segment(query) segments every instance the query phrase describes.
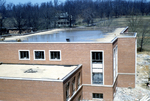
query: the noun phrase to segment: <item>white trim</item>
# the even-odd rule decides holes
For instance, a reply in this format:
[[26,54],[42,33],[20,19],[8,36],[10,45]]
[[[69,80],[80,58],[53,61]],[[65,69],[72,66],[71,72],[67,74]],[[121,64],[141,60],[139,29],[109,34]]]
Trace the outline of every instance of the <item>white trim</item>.
[[53,43],[59,44],[57,43],[61,44],[65,44],[63,43],[67,44],[65,43],[70,44],[76,44],[81,43],[79,44],[92,43],[90,44],[97,43],[113,43],[111,41],[109,42],[98,42],[94,41],[96,42],[0,42],[0,44],[9,44],[7,43],[12,44],[16,43],[19,44],[28,44],[29,43],[34,44],[38,43],[39,44],[48,43],[52,43],[55,44]]
[[[61,50],[49,50],[49,60],[52,61],[61,61]],[[60,59],[51,59],[51,55],[50,52],[53,51],[59,51],[60,53]]]
[[113,87],[113,85],[105,85],[93,84],[81,84],[84,86],[93,86],[97,87],[95,86],[100,87]]
[[[30,60],[30,50],[18,50],[19,61],[20,60]],[[20,52],[22,51],[28,51],[29,53],[29,58],[27,59],[21,59],[20,56]]]
[[[115,82],[118,75],[118,45],[117,45],[113,48],[113,82]],[[117,60],[115,61],[115,72],[117,73],[115,74],[116,75],[114,79],[114,51],[115,51],[115,53],[117,52],[117,58],[116,58]],[[117,65],[116,65],[116,61],[117,61]],[[117,72],[116,72],[117,69]],[[116,56],[116,54],[115,55]],[[116,49],[117,49],[117,50]],[[115,79],[115,80],[114,80]]]
[[82,64],[79,64],[78,66],[67,75],[63,78],[62,77],[63,82],[65,80],[70,76],[82,66]]
[[122,34],[126,32],[124,31],[128,29],[128,25],[127,27],[123,29],[120,33]]
[[103,62],[103,84],[95,84],[98,85],[104,85],[105,84],[104,81],[104,50],[90,50],[90,62],[91,74],[91,85],[92,83],[92,52],[102,52]]
[[113,42],[116,41],[118,38],[119,37],[115,37],[115,38],[111,40],[111,43],[115,43]]
[[58,80],[52,79],[40,78],[42,79],[36,78],[21,78],[17,77],[19,78],[15,77],[0,77],[0,79],[4,79],[8,80],[6,79],[11,80],[24,80],[37,81],[52,81],[59,82],[63,82],[63,80]]
[[[34,60],[46,60],[45,50],[33,50],[33,56]],[[35,51],[43,51],[44,53],[44,59],[35,59]]]
[[82,87],[82,86],[81,84],[78,88],[68,100],[68,101],[72,100],[72,99]]

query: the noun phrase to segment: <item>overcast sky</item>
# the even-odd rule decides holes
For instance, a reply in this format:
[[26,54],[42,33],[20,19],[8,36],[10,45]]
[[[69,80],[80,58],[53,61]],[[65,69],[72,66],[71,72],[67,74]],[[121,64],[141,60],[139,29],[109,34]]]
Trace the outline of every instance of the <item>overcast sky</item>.
[[[37,3],[40,4],[44,2],[55,1],[53,0],[5,0],[8,5],[10,3],[17,4],[21,3],[22,4],[30,2],[33,4]],[[67,0],[58,0],[59,2],[60,3],[65,1]]]

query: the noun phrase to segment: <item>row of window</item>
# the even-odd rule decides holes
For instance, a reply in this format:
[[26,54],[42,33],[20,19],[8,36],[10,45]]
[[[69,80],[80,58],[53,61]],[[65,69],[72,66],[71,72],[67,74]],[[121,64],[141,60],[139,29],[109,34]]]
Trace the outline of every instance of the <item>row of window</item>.
[[[70,88],[70,84],[72,87],[71,88],[72,89],[72,96],[75,93],[76,90],[76,85],[77,85],[78,88],[77,89],[79,88],[79,86],[81,85],[81,81],[80,81],[80,73],[78,74],[78,77],[77,77],[77,82],[75,82],[76,80],[75,80],[76,78],[74,77],[71,83],[70,82],[67,83],[67,85],[66,85],[66,101],[68,101],[70,96],[70,89],[69,88]],[[78,83],[76,84],[76,83]]]
[[[92,52],[91,56],[92,54],[91,58],[92,56],[92,76],[91,80],[92,78],[92,83],[95,84],[103,84],[103,76],[104,78],[103,73],[103,51],[92,51],[91,54]],[[59,50],[49,50],[49,60],[54,61],[61,61],[61,51]],[[33,51],[34,59],[35,60],[45,60],[45,55],[46,57],[45,52],[45,50],[35,50]],[[28,50],[19,50],[19,59],[22,60],[30,60],[30,51]]]
[[[59,50],[49,50],[49,59],[52,60],[60,61],[61,59],[61,51]],[[33,52],[34,56],[34,60],[45,60],[45,50],[34,50]],[[19,50],[19,60],[30,60],[30,51],[28,50]]]

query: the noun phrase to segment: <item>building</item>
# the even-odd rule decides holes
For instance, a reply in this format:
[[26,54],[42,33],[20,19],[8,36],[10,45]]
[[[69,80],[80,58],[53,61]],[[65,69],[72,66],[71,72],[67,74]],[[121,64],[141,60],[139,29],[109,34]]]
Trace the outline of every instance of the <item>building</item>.
[[[128,28],[118,28],[110,34],[100,33],[100,31],[82,31],[84,30],[77,31],[77,29],[66,29],[66,32],[62,29],[39,33],[32,35],[23,36],[19,36],[22,42],[18,42],[14,41],[19,37],[5,38],[5,41],[0,41],[0,62],[2,63],[0,66],[0,100],[8,100],[41,101],[68,101],[93,100],[98,100],[113,101],[114,95],[115,97],[116,87],[135,87],[136,57],[136,33],[129,33]],[[44,36],[38,37],[42,34],[48,35],[50,36]],[[35,42],[39,38],[40,41]],[[32,36],[35,36],[35,41]],[[41,40],[44,39],[44,42]]]
[[66,11],[66,13],[58,13],[56,17],[58,20],[56,22],[56,26],[59,27],[70,27],[74,26],[75,21],[72,16],[73,15],[69,15]]

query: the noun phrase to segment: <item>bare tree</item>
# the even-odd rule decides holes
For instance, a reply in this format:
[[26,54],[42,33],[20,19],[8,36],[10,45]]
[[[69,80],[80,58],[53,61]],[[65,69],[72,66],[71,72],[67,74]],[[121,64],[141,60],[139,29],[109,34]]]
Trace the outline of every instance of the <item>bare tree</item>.
[[13,18],[14,26],[18,29],[20,34],[22,33],[22,29],[25,25],[26,24],[25,13],[26,13],[23,8],[23,5],[20,4],[16,6],[13,6]]
[[7,3],[3,0],[0,0],[0,35],[2,35],[2,29],[4,22],[4,18],[6,17],[4,17],[6,12],[5,3]]
[[144,19],[140,16],[132,16],[128,19],[128,24],[130,29],[131,27],[131,31],[139,33],[137,35],[138,43],[137,41],[139,48],[140,46],[140,53],[143,49],[143,46],[147,44],[148,44],[148,40],[150,40],[149,38],[150,36],[149,32],[150,34],[150,28],[149,27],[150,21],[146,22],[144,22]]
[[88,25],[88,26],[93,23],[94,13],[92,10],[93,9],[88,8],[90,9],[85,9],[83,12],[83,16],[84,20]]

